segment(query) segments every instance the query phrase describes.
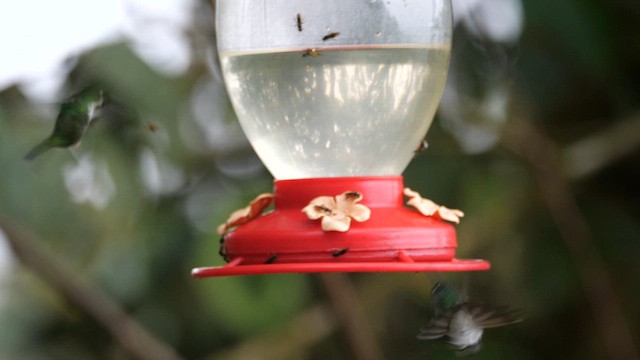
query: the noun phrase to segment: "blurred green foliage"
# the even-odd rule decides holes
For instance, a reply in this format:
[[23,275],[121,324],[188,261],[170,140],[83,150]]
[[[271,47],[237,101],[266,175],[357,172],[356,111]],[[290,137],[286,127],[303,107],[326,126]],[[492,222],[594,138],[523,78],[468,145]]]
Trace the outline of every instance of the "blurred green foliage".
[[[135,55],[125,43],[101,47],[82,55],[65,83],[68,90],[90,84],[105,88],[122,104],[93,125],[77,149],[52,151],[30,164],[22,159],[31,146],[50,134],[57,106],[29,102],[15,86],[0,93],[0,214],[35,232],[44,248],[79,277],[100,287],[148,330],[189,359],[205,359],[267,334],[278,332],[314,304],[328,301],[315,275],[286,275],[198,280],[190,279],[191,267],[221,264],[215,227],[233,210],[242,206],[259,193],[271,190],[271,179],[241,133],[220,81],[210,75],[201,49],[194,49],[194,63],[184,75],[170,78],[160,75]],[[405,183],[435,201],[465,210],[466,216],[458,228],[458,257],[488,258],[494,267],[489,272],[473,274],[350,274],[371,327],[387,359],[455,359],[452,352],[440,344],[416,341],[415,333],[429,319],[428,296],[433,281],[444,279],[467,284],[473,298],[524,308],[529,316],[522,324],[485,332],[484,347],[476,359],[603,359],[607,354],[572,257],[544,202],[530,164],[501,144],[502,130],[514,116],[523,116],[550,138],[560,151],[585,137],[605,132],[613,124],[640,118],[640,3],[632,1],[524,1],[524,33],[516,44],[496,44],[460,25],[455,30],[452,72],[466,98],[463,123],[483,128],[498,139],[481,151],[468,153],[449,116],[439,116],[428,135],[430,149],[413,161],[405,173]],[[104,329],[11,257],[0,266],[0,359],[130,359]],[[571,181],[571,190],[577,199],[614,287],[633,337],[640,340],[640,267],[636,266],[640,251],[640,146],[636,146],[591,174]],[[331,333],[289,355],[291,359],[351,359],[344,333],[334,328]],[[506,101],[505,117],[496,126],[480,106],[490,92],[499,90]],[[211,28],[196,28],[194,36],[211,37]],[[198,16],[209,16],[208,3],[202,3]],[[299,332],[314,333],[312,323]],[[507,57],[507,62],[495,61],[496,54]]]

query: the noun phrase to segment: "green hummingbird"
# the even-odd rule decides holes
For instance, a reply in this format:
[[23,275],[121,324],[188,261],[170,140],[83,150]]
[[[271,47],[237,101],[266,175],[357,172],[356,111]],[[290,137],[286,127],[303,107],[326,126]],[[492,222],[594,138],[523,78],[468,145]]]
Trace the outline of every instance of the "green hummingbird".
[[498,327],[512,324],[522,321],[520,313],[507,307],[498,307],[470,302],[455,286],[438,282],[432,290],[432,297],[431,301],[434,308],[434,315],[427,326],[419,331],[417,338],[423,340],[429,340],[442,339],[457,351],[464,353],[474,353],[480,350],[482,337],[484,329]]
[[57,147],[62,148],[66,148],[78,144],[88,127],[91,121],[97,117],[99,110],[105,105],[105,94],[103,90],[92,88],[87,88],[77,93],[62,103],[51,135],[32,149],[25,157],[26,160],[32,160],[49,149]]

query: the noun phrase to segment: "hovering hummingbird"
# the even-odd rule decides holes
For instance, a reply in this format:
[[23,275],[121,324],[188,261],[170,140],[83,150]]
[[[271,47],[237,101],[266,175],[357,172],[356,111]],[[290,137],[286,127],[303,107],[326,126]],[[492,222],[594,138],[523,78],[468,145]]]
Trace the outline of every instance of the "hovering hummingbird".
[[61,105],[59,113],[56,120],[52,134],[42,142],[35,146],[25,157],[26,160],[32,160],[44,152],[55,147],[66,148],[78,144],[92,120],[97,116],[97,112],[105,105],[105,94],[103,90],[93,88],[89,88],[81,91],[67,100]]
[[474,353],[480,350],[482,337],[484,329],[498,327],[512,324],[522,321],[520,313],[506,307],[497,307],[469,302],[467,298],[458,289],[451,285],[437,282],[432,290],[432,304],[434,308],[434,315],[427,326],[419,331],[417,338],[423,340],[429,340],[442,339],[457,351],[464,353]]

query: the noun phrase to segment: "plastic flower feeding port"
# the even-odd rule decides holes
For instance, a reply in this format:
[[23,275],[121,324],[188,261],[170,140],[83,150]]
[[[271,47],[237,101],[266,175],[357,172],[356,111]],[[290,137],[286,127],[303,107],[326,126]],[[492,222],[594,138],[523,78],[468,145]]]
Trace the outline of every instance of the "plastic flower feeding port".
[[283,273],[326,272],[403,272],[488,270],[491,265],[485,260],[463,260],[454,258],[457,245],[455,225],[463,215],[462,211],[439,205],[404,186],[401,174],[422,144],[432,121],[444,87],[449,59],[452,26],[450,0],[390,0],[386,1],[338,0],[218,0],[217,5],[217,30],[219,54],[226,86],[241,125],[256,152],[275,178],[273,194],[260,194],[246,207],[235,212],[219,227],[221,256],[228,262],[225,266],[193,269],[193,277]]

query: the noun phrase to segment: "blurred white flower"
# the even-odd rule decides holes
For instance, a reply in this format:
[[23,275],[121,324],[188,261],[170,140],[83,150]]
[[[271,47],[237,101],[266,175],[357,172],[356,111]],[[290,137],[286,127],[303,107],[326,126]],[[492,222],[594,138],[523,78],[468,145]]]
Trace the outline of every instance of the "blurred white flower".
[[105,208],[116,193],[116,188],[105,161],[98,159],[94,160],[91,155],[83,155],[77,163],[67,164],[63,169],[64,183],[74,202],[79,203],[88,203],[98,210]]
[[514,43],[519,39],[523,29],[524,23],[524,12],[521,0],[464,0],[452,2],[455,23],[463,23],[470,32],[484,36],[495,42]]
[[154,195],[160,195],[172,193],[182,187],[185,182],[185,177],[181,170],[165,159],[159,159],[150,149],[146,148],[141,153],[139,162],[140,166],[141,176],[147,190]]
[[443,120],[443,127],[455,137],[464,152],[470,154],[477,154],[491,150],[500,139],[503,127],[507,120],[510,97],[506,84],[487,84],[486,93],[479,98],[466,94],[456,85],[455,74],[453,72],[445,89],[439,110]]

